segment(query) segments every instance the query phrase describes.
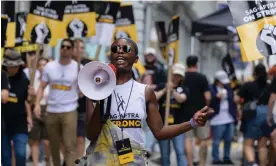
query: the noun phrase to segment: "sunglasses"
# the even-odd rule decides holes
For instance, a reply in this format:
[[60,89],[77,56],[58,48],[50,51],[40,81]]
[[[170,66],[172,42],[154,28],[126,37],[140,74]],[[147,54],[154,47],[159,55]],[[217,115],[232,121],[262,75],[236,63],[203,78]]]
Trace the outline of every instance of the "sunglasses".
[[119,46],[120,45],[116,45],[111,47],[111,52],[113,53],[117,53],[120,51],[121,47],[124,53],[128,53],[131,52],[131,46],[127,45]]
[[61,45],[62,50],[63,49],[66,48],[67,49],[71,49],[73,47],[66,45]]

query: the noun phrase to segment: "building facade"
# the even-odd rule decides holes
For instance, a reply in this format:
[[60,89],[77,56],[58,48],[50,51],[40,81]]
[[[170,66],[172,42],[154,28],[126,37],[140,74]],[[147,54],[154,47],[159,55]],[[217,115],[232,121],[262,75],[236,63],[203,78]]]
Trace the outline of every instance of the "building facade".
[[[140,1],[142,2],[137,1],[133,2],[133,5],[135,18],[138,34],[139,45],[140,55],[140,59],[143,59],[143,51],[146,47],[151,46],[152,41],[157,41],[156,36],[152,33],[156,33],[154,25],[155,21],[165,21],[168,26],[168,23],[174,15],[180,15],[179,40],[179,62],[185,64],[186,57],[191,54],[191,50],[194,49],[193,54],[197,55],[200,60],[199,69],[202,73],[206,74],[211,81],[216,70],[221,69],[221,60],[226,54],[226,44],[222,43],[201,43],[195,38],[193,43],[191,36],[191,23],[192,21],[203,17],[217,10],[217,3],[214,1]],[[158,59],[164,62],[161,56],[159,55]],[[159,46],[154,45],[156,49]]]

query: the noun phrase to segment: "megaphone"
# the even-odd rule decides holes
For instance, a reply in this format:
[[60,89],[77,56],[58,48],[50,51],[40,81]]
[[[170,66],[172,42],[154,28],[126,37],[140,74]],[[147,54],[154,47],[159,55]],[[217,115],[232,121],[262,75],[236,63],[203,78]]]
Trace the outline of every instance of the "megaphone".
[[112,69],[111,67],[104,63],[97,61],[92,61],[94,62],[87,63],[80,71],[78,77],[78,84],[79,88],[84,95],[90,99],[98,101],[106,98],[112,93],[116,86],[116,77],[115,73]]

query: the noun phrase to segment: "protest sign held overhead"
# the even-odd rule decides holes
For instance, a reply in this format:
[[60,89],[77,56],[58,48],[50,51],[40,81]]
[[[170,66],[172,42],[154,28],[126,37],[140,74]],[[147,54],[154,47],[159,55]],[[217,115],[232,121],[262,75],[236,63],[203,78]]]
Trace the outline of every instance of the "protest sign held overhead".
[[121,4],[121,5],[117,14],[116,21],[115,26],[116,24],[115,32],[114,30],[113,40],[124,37],[127,38],[131,38],[133,41],[138,42],[137,36],[137,32],[134,17],[132,4]]
[[64,36],[64,38],[75,38],[90,37],[95,35],[96,33],[95,27],[96,19],[96,15],[94,11],[94,2],[92,1],[80,1],[75,0],[68,2],[63,2],[67,5],[65,7],[63,20],[64,26],[65,29],[63,30]]
[[15,43],[15,1],[5,1],[3,4],[5,9],[4,14],[8,16],[8,21],[6,33],[6,40],[5,47],[14,47]]
[[253,1],[227,1],[235,24],[242,44],[246,57],[243,58],[243,60],[251,61],[264,58],[270,55],[276,55],[276,2],[273,0],[257,0]]
[[26,22],[28,13],[26,12],[20,12],[16,14],[16,18],[15,23],[16,21],[15,27],[16,25],[15,37],[16,35],[15,42],[17,46],[19,43],[19,45],[23,43],[24,39],[23,41],[24,34],[26,30]]
[[238,81],[236,76],[235,69],[232,59],[231,55],[228,52],[227,55],[222,59],[221,64],[222,68],[227,74],[230,80],[231,80],[230,83],[231,88],[235,89],[238,85]]
[[156,30],[159,43],[159,46],[161,51],[164,58],[166,58],[166,54],[167,54],[166,50],[167,46],[167,36],[166,32],[165,23],[164,21],[158,21],[160,22],[155,22],[155,26]]
[[6,36],[7,27],[8,23],[8,17],[6,16],[1,16],[1,60],[2,62],[2,58],[4,54],[4,48],[6,41],[7,37]]
[[112,1],[96,1],[98,2],[94,2],[94,9],[96,13],[96,35],[90,38],[90,42],[94,44],[104,45],[107,46],[111,45],[113,34],[115,27],[116,16],[120,6],[120,2]]
[[2,49],[5,45],[7,38],[7,34],[6,36],[8,21],[8,16],[4,15],[1,15],[1,47]]
[[50,44],[51,46],[55,46],[60,38],[63,38],[64,29],[63,27],[64,25],[62,21],[65,7],[65,3],[61,1],[31,1],[31,7],[30,12],[27,17],[27,23],[26,30],[24,35],[24,39],[28,41],[30,41],[34,43],[45,44]]
[[36,43],[32,43],[28,41],[25,41],[23,37],[26,30],[26,25],[27,17],[28,13],[26,12],[19,12],[15,14],[17,15],[16,16],[15,20],[16,24],[15,25],[16,29],[15,34],[15,49],[20,53],[32,52],[36,51],[37,47],[37,45]]
[[[119,38],[130,38],[135,42],[138,44],[137,31],[133,12],[133,8],[131,4],[127,3],[128,4],[121,4],[121,5],[117,14],[116,19],[115,26],[116,24],[115,30],[113,36],[113,41]],[[138,71],[140,75],[143,75],[145,71],[145,69],[143,65],[139,60],[138,62],[134,64],[134,66]]]
[[120,7],[120,4],[122,4],[118,1],[96,1],[94,5],[94,9],[96,13],[96,21],[100,23],[106,23],[115,24],[117,13]]
[[168,53],[164,55],[166,56],[165,59],[168,60],[169,64],[171,65],[178,62],[178,54],[179,36],[179,24],[180,20],[179,16],[174,16],[171,21],[170,20],[167,36],[168,36],[167,45],[168,43],[167,49]]

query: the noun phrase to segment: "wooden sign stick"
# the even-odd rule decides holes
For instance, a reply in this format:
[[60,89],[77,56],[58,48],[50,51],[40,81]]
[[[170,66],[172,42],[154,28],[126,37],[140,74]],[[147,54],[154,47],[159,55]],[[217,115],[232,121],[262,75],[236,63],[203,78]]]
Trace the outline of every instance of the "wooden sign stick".
[[[165,126],[168,126],[169,115],[170,109],[170,103],[171,93],[171,89],[170,89],[167,87],[166,99],[165,117]],[[168,54],[168,73],[167,85],[168,87],[169,82],[170,83],[172,79],[172,67],[174,60],[174,55],[171,55],[169,52]]]
[[99,45],[97,48],[96,55],[95,56],[95,60],[98,61],[99,59],[100,53],[102,46],[103,45]]
[[[35,56],[34,58],[30,57],[30,55],[27,55],[27,63],[29,70],[30,86],[33,87],[34,85],[35,75],[37,68],[37,63],[39,59],[40,55],[40,50],[42,46],[41,44],[37,44],[37,46]],[[34,96],[33,96],[29,94],[28,97],[28,102],[29,100],[32,104],[34,101]]]
[[[165,126],[168,126],[168,122],[170,109],[170,101],[171,95],[171,91],[167,86],[166,101],[165,116]],[[172,75],[172,71],[171,71],[172,69],[171,64],[168,68],[168,76],[167,85],[170,83],[172,78],[171,79]]]

